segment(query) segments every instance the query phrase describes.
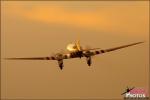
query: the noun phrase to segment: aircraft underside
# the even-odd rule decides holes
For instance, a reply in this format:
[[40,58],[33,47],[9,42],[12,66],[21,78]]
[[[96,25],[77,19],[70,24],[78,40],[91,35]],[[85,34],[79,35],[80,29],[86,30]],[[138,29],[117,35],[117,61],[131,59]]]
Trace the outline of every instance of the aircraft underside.
[[[74,57],[77,58],[75,57],[81,58],[82,57],[86,57],[86,61],[89,67],[90,65],[91,67],[92,59],[91,61],[91,56],[85,55],[83,55],[83,52],[78,52],[74,53],[69,54],[71,55],[69,56]],[[63,59],[56,60],[58,61],[58,64],[61,70],[62,70],[64,66]]]

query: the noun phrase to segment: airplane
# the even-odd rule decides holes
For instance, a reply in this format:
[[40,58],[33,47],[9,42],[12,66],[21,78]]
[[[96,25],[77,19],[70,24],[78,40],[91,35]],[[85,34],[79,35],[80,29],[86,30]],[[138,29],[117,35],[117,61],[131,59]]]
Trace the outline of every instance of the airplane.
[[105,53],[112,51],[113,51],[127,47],[135,45],[142,43],[145,43],[143,42],[138,42],[126,45],[116,47],[107,49],[94,48],[90,49],[83,49],[83,47],[81,46],[79,41],[75,41],[77,42],[69,44],[67,46],[67,51],[70,51],[67,53],[57,53],[57,54],[45,57],[38,57],[22,58],[5,58],[8,60],[57,60],[58,62],[58,64],[61,70],[62,70],[64,66],[63,61],[64,59],[79,58],[85,57],[86,59],[86,63],[87,61],[88,66],[91,66],[92,61],[91,57],[97,55]]
[[134,89],[136,87],[129,88],[128,86],[124,93],[120,94],[122,95],[127,93]]

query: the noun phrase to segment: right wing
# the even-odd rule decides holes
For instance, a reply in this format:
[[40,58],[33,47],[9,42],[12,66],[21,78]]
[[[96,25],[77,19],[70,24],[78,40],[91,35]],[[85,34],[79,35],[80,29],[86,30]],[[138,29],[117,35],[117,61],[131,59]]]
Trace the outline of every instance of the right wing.
[[7,60],[56,60],[56,58],[52,56],[50,57],[35,57],[23,58],[4,58]]
[[80,56],[76,55],[75,55],[71,53],[69,53],[65,54],[57,55],[57,58],[56,56],[44,57],[31,57],[17,58],[4,58],[7,60],[53,60],[66,59],[77,58]]

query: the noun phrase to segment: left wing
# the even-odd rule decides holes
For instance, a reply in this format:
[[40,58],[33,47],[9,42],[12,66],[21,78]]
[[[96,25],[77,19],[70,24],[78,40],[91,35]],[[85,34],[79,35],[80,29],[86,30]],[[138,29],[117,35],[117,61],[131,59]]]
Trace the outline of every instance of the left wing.
[[89,49],[84,49],[80,51],[87,51],[91,50],[102,49],[100,48],[93,48]]
[[91,56],[99,54],[106,53],[112,51],[113,51],[124,48],[135,45],[140,44],[145,42],[136,42],[138,43],[134,43],[130,44],[117,47],[107,49],[96,51],[94,51],[90,54],[93,54]]

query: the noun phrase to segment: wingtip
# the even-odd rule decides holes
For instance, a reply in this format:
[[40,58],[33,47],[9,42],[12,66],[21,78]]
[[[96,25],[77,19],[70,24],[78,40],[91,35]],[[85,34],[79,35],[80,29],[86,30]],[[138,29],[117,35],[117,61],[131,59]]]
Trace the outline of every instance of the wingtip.
[[8,60],[11,58],[4,58],[2,59]]
[[6,60],[14,60],[16,58],[3,58]]
[[144,42],[146,41],[143,41],[135,43],[136,44],[146,43]]
[[141,41],[141,43],[145,43],[147,41],[143,40],[145,41]]

